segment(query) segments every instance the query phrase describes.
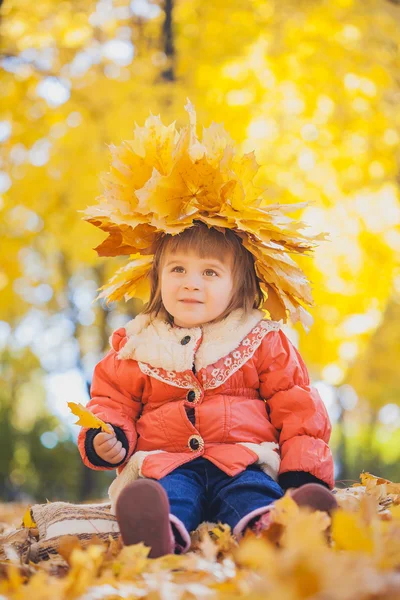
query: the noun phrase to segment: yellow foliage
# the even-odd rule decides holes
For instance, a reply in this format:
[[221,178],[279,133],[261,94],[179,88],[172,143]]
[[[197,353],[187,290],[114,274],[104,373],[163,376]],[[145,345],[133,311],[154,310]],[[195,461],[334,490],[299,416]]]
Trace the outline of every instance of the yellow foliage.
[[143,127],[136,127],[134,139],[112,149],[112,163],[110,172],[103,178],[105,190],[97,205],[86,209],[87,220],[97,227],[108,233],[108,238],[96,248],[99,256],[114,256],[132,253],[133,260],[119,270],[99,296],[111,301],[123,298],[127,300],[143,292],[145,302],[149,299],[148,275],[154,254],[155,243],[166,234],[178,234],[199,221],[211,226],[234,230],[255,259],[255,268],[265,295],[263,307],[273,319],[286,321],[288,312],[293,323],[300,321],[308,330],[312,319],[300,303],[312,304],[311,289],[305,276],[288,253],[304,254],[311,250],[318,239],[324,239],[324,235],[306,237],[301,233],[302,225],[284,214],[304,208],[304,204],[286,205],[272,202],[260,207],[266,191],[253,183],[259,169],[253,152],[240,156],[228,134],[221,125],[213,123],[208,128],[204,128],[201,140],[196,135],[196,112],[189,100],[185,107],[189,115],[189,126],[177,132],[174,123],[165,127],[159,117],[150,116]]
[[23,517],[22,522],[23,527],[28,528],[36,528],[37,526],[35,522],[33,521],[30,508],[29,506]]
[[73,414],[79,417],[78,421],[75,423],[78,425],[89,428],[101,428],[101,430],[107,433],[112,434],[113,432],[110,426],[96,416],[88,409],[81,404],[80,403],[68,402],[68,406]]
[[342,550],[364,552],[370,554],[372,553],[374,546],[370,531],[366,527],[355,515],[341,511],[339,511],[333,516],[332,533],[336,548]]
[[[102,12],[94,0],[84,0],[79,6],[66,0],[55,12],[52,0],[38,0],[31,11],[26,0],[2,3],[2,56],[17,57],[12,69],[2,71],[2,121],[10,123],[11,132],[1,148],[2,169],[13,183],[0,199],[0,253],[8,259],[0,264],[0,318],[7,320],[17,319],[31,308],[30,293],[44,281],[53,287],[55,299],[66,286],[61,265],[63,257],[71,275],[101,265],[91,247],[101,244],[101,233],[77,220],[76,211],[84,209],[98,193],[98,173],[107,166],[106,144],[126,139],[133,121],[143,122],[150,110],[180,122],[185,97],[193,98],[201,122],[222,121],[245,155],[255,148],[259,170],[253,184],[267,187],[266,203],[310,203],[298,216],[312,226],[310,232],[328,231],[332,242],[319,245],[313,260],[299,256],[298,262],[312,283],[314,324],[309,336],[299,330],[301,351],[315,374],[328,365],[331,381],[338,384],[345,378],[349,365],[368,343],[391,293],[399,262],[398,153],[400,146],[400,116],[397,104],[398,90],[399,6],[375,0],[336,0],[332,2],[289,0],[285,2],[180,0],[173,5],[173,56],[166,54],[163,39],[164,5],[152,3],[154,18],[133,16],[129,0],[114,2],[112,10]],[[107,43],[120,37],[135,47],[131,64],[119,65],[106,56]],[[49,79],[67,86],[70,98],[55,107],[39,94],[41,84]],[[42,276],[25,268],[20,251],[32,247],[44,262]],[[46,163],[33,165],[40,144],[48,144]],[[105,265],[100,284],[106,282],[121,262]],[[135,177],[149,177],[147,165],[138,164]],[[13,283],[21,279],[29,285],[24,296]],[[161,143],[166,157],[171,137],[167,132]],[[163,75],[172,65],[173,77],[168,81]],[[164,158],[158,167],[168,169],[168,159]]]
[[[204,524],[199,528],[201,541],[192,545],[194,551],[181,555],[170,555],[154,560],[148,559],[149,549],[141,544],[122,548],[116,541],[100,542],[80,549],[78,539],[67,541],[58,548],[62,556],[54,556],[49,560],[23,567],[18,552],[7,543],[2,544],[8,554],[0,572],[0,594],[12,600],[28,600],[35,598],[66,600],[70,598],[135,598],[142,597],[197,598],[208,597],[223,600],[239,597],[291,600],[326,598],[333,600],[397,600],[400,596],[400,584],[397,574],[400,567],[400,518],[399,505],[391,506],[391,496],[382,494],[388,485],[400,485],[363,473],[360,486],[335,491],[341,507],[346,495],[353,494],[360,500],[359,509],[351,512],[342,507],[334,514],[331,528],[328,516],[317,512],[311,513],[296,506],[289,494],[277,502],[270,516],[280,534],[271,539],[267,529],[259,538],[249,531],[239,542],[230,536],[228,526]],[[374,487],[369,489],[362,482],[374,481]],[[377,494],[372,488],[382,488]]]

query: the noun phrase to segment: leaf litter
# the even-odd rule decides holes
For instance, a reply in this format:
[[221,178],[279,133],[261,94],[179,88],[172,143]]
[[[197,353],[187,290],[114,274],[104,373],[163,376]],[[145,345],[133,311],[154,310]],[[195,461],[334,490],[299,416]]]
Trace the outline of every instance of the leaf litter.
[[26,506],[8,504],[0,505],[0,600],[66,600],[105,600],[145,598],[152,600],[228,600],[244,597],[255,600],[400,600],[400,484],[362,472],[359,483],[349,488],[334,490],[340,507],[330,520],[328,514],[299,509],[287,493],[273,508],[271,527],[257,536],[249,530],[239,543],[232,537],[228,525],[203,523],[192,535],[192,551],[183,555],[169,555],[153,560],[147,558],[149,550],[142,544],[126,547],[117,539],[102,540],[94,537],[85,548],[76,536],[65,536],[56,554],[36,563],[31,560],[29,549],[39,535],[34,523],[26,519]]

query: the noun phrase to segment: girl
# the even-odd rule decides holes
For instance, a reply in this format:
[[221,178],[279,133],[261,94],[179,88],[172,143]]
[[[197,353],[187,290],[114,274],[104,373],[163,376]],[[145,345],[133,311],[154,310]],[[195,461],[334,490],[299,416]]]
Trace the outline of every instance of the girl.
[[326,410],[316,390],[311,388],[307,370],[298,352],[282,331],[280,322],[265,319],[262,310],[263,295],[255,269],[253,256],[233,231],[212,228],[196,220],[192,226],[175,236],[166,234],[158,240],[150,273],[151,295],[145,310],[112,336],[110,352],[95,368],[89,406],[94,413],[113,427],[113,435],[94,429],[82,429],[79,438],[79,448],[85,464],[94,469],[118,469],[119,474],[109,489],[124,544],[143,543],[151,548],[150,557],[189,550],[191,532],[204,520],[227,523],[239,538],[248,527],[261,529],[268,526],[268,511],[288,488],[299,488],[291,493],[296,502],[322,510],[331,511],[337,503],[329,489],[333,487],[333,461],[328,445],[331,428]]

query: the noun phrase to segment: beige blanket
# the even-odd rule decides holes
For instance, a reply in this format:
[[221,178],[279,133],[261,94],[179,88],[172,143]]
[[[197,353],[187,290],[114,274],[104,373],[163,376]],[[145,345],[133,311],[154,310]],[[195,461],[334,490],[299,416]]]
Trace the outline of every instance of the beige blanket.
[[76,505],[65,502],[55,502],[46,504],[31,506],[31,516],[37,527],[38,541],[30,547],[29,559],[35,562],[48,559],[50,554],[56,554],[60,544],[67,536],[74,536],[78,538],[83,546],[88,545],[95,537],[104,540],[120,538],[119,529],[115,516],[110,511],[111,503],[87,504]]

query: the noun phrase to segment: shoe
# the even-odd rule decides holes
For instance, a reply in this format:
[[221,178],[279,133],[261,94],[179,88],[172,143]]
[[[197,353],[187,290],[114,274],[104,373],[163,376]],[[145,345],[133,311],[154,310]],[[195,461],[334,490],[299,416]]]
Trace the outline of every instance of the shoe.
[[170,509],[167,494],[160,484],[152,480],[142,479],[127,485],[120,494],[116,503],[116,516],[124,545],[133,545],[142,542],[145,546],[150,547],[149,558],[155,558],[174,553],[175,543],[170,521]]
[[326,512],[330,514],[333,511],[339,506],[336,499],[332,492],[322,485],[317,483],[308,483],[291,492],[291,496],[298,506],[305,506],[315,510]]
[[267,512],[266,512],[256,519],[255,519],[250,528],[251,531],[257,536],[261,535],[262,532],[266,530],[270,529],[272,522],[270,511],[269,511]]
[[[291,496],[298,506],[307,506],[313,510],[317,510],[331,514],[338,506],[338,504],[333,494],[326,488],[320,484],[310,483],[302,486],[291,492]],[[264,531],[269,529],[273,523],[270,510],[252,521],[249,528],[258,536]]]

